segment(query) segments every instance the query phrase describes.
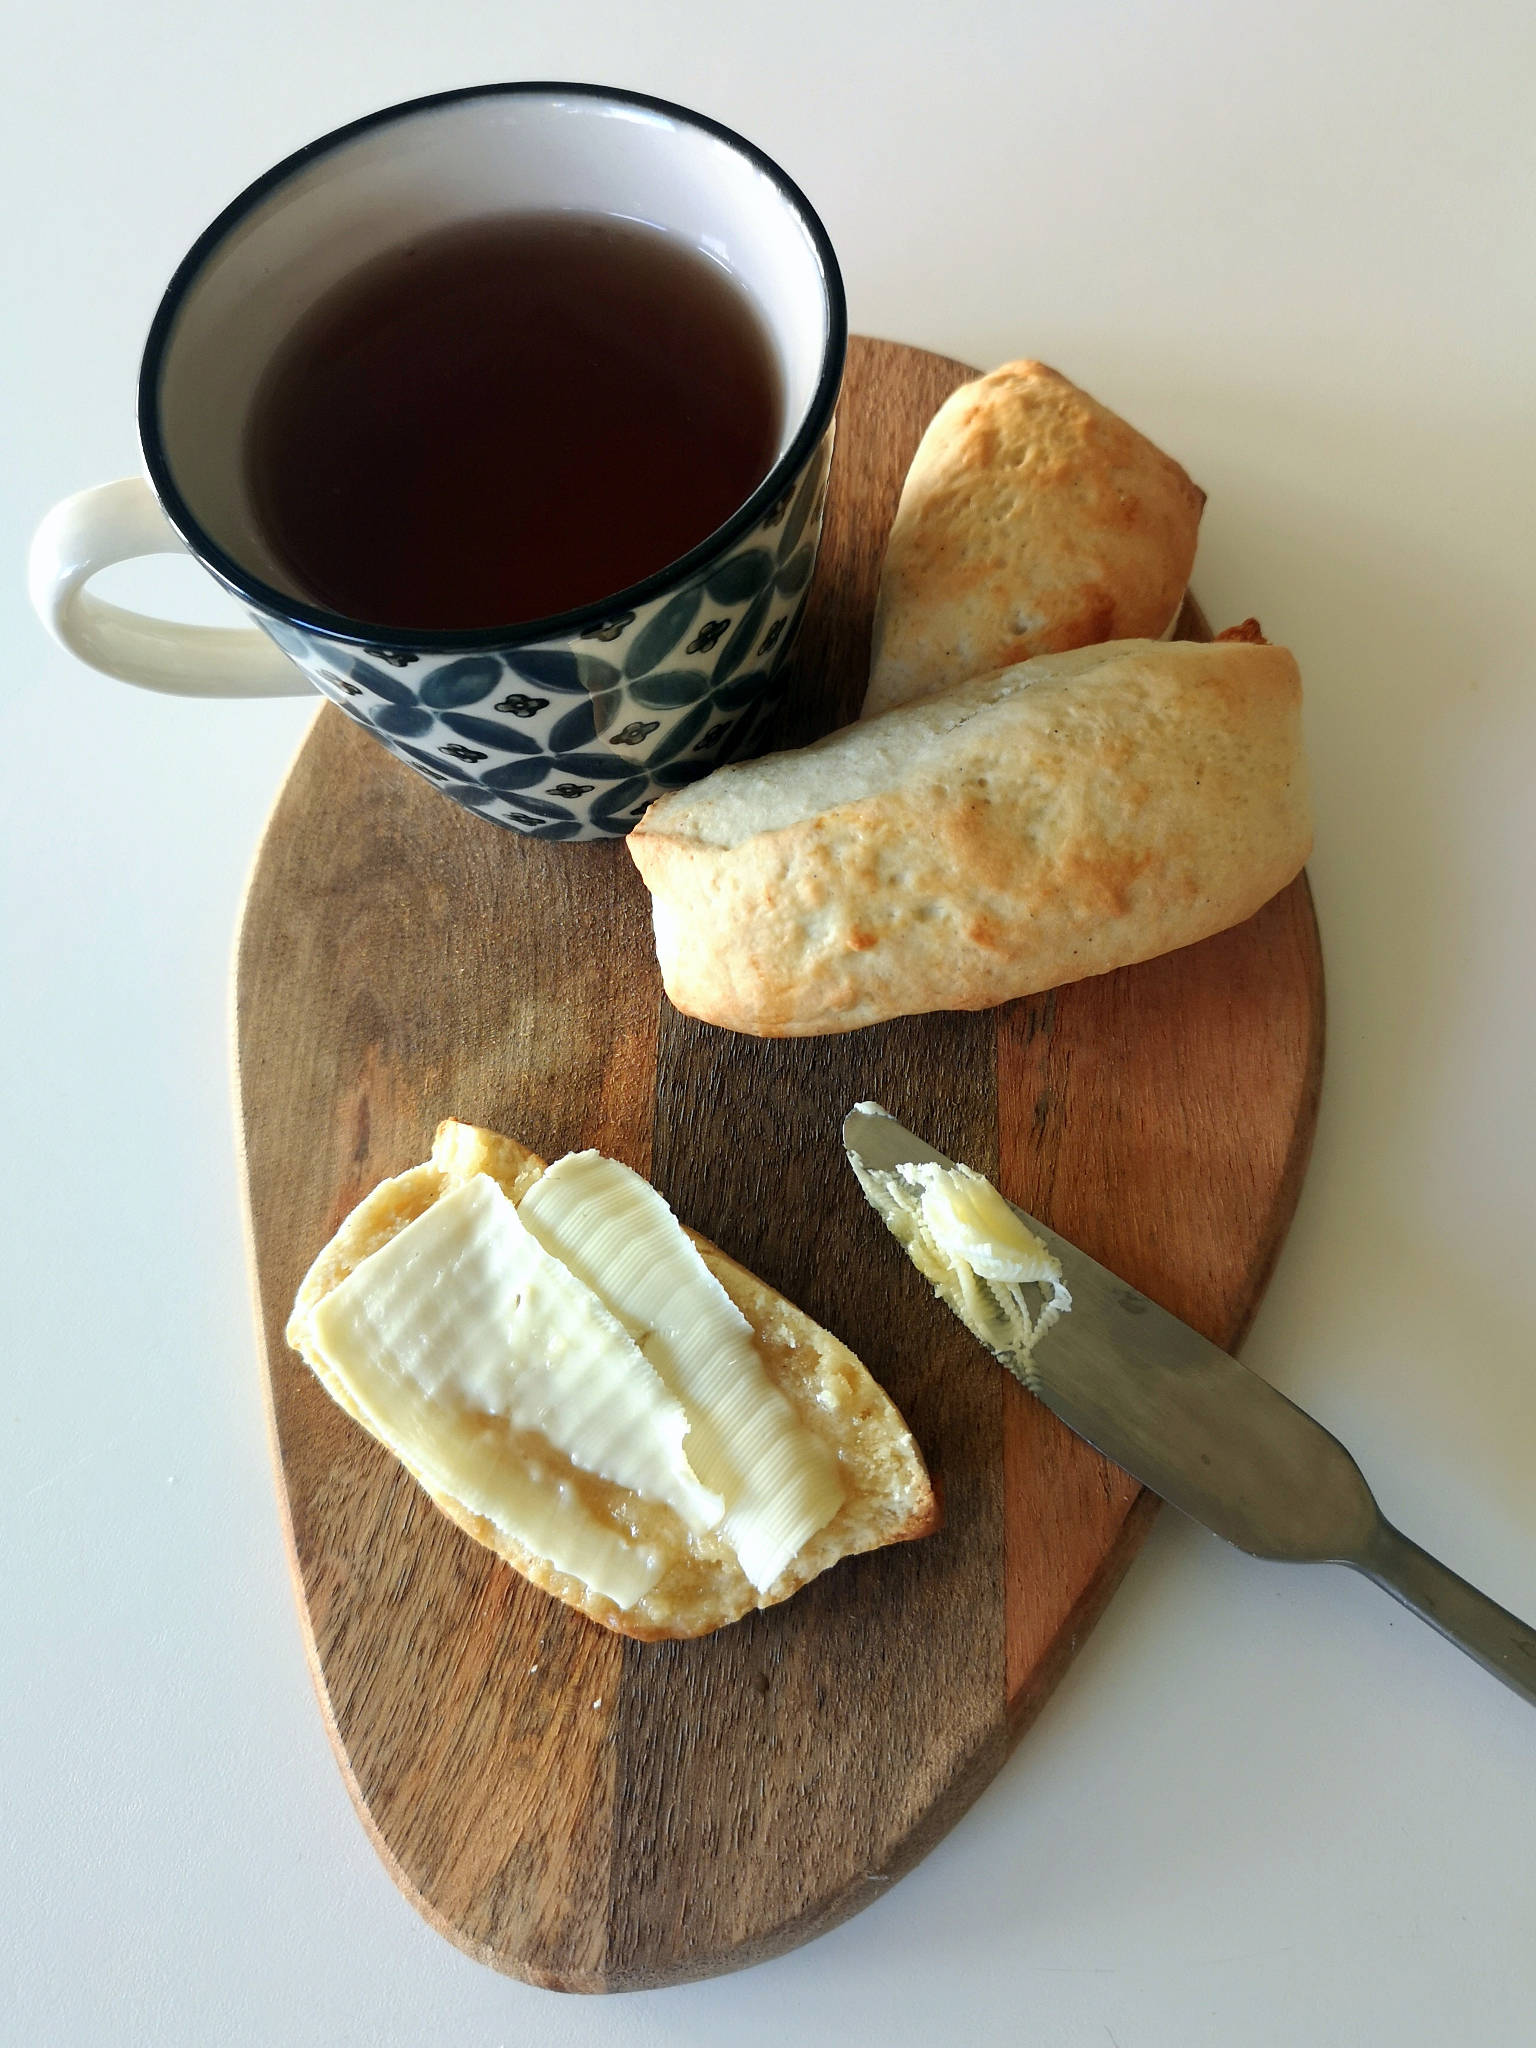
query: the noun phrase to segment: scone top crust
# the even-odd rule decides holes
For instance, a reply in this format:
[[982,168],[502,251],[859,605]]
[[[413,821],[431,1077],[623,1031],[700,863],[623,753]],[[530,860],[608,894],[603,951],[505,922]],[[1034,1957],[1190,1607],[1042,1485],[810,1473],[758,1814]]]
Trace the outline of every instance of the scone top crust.
[[810,1035],[854,1029],[901,1014],[984,1007],[1170,951],[1241,921],[1295,876],[1310,847],[1297,666],[1287,650],[1262,644],[1161,642],[1142,639],[1047,656],[846,728],[807,749],[724,768],[653,805],[627,844],[650,890],[663,983],[675,1007],[720,1026],[761,1035]]
[[1057,371],[1033,360],[1010,363],[953,393],[931,421],[908,472],[888,544],[874,623],[872,671],[862,715],[869,717],[1030,657],[1112,640],[1161,636],[1172,626],[1189,580],[1204,495],[1177,462]]

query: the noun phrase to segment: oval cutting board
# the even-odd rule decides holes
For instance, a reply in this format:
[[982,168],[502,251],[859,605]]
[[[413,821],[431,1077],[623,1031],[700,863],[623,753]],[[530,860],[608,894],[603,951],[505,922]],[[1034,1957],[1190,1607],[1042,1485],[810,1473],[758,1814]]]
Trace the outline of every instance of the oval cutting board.
[[[1026,1396],[935,1301],[865,1204],[839,1150],[842,1114],[870,1096],[1222,1345],[1235,1346],[1253,1314],[1292,1213],[1312,1133],[1321,1067],[1323,977],[1304,878],[1239,929],[1164,959],[986,1013],[908,1020],[834,1039],[756,1042],[681,1018],[661,997],[644,891],[622,844],[548,846],[461,813],[334,711],[321,709],[278,798],[251,879],[237,954],[237,1069],[252,1250],[276,1460],[294,1572],[322,1709],[359,1811],[393,1876],[430,1921],[478,1959],[546,1986],[592,1991],[658,1985],[738,1967],[807,1939],[875,1898],[959,1816],[1028,1724],[1127,1568],[1156,1503]],[[628,1644],[546,1599],[449,1525],[394,1462],[330,1402],[281,1337],[299,1277],[344,1214],[379,1179],[421,1159],[447,1114],[505,1130],[545,1155],[594,1144],[649,1174],[681,1215],[854,1345],[904,1411],[943,1489],[947,1524],[937,1537],[841,1564],[788,1603],[696,1643]],[[900,483],[922,428],[966,367],[913,349],[855,339],[849,359],[823,550],[776,744],[797,744],[852,717],[862,692],[874,582]]]

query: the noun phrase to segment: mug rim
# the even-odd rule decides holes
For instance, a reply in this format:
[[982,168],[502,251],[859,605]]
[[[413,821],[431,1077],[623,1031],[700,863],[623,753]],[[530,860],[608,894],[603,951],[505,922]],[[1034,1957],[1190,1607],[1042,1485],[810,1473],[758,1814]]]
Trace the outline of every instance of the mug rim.
[[[765,152],[726,125],[676,103],[622,88],[580,82],[543,80],[494,83],[454,88],[393,104],[329,131],[280,160],[240,192],[194,240],[170,279],[151,323],[139,371],[137,407],[140,442],[149,478],[166,516],[191,553],[239,597],[260,611],[333,640],[363,647],[386,646],[425,654],[512,648],[583,631],[654,600],[714,559],[755,526],[813,451],[829,423],[839,393],[847,345],[846,301],[841,272],[826,228],[798,185]],[[588,604],[512,625],[468,628],[406,628],[353,618],[281,591],[240,564],[204,529],[179,489],[167,457],[158,417],[165,358],[177,316],[209,260],[238,223],[290,177],[371,129],[456,102],[490,97],[559,95],[606,101],[661,114],[720,139],[767,175],[808,231],[820,270],[827,312],[827,331],[815,391],[788,446],[743,503],[695,546],[638,581]]]

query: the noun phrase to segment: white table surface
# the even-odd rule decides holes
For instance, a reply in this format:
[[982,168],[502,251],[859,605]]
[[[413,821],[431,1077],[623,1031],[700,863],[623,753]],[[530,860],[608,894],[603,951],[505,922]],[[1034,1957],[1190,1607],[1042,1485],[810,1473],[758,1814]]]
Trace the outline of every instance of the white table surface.
[[[3,36],[0,602],[4,607],[3,1260],[0,2039],[31,2044],[756,2044],[1020,2038],[1064,2048],[1531,2042],[1536,2024],[1536,1715],[1363,1580],[1249,1561],[1168,1513],[1038,1725],[963,1824],[873,1910],[810,1947],[742,1976],[608,2001],[564,1998],[497,1977],[449,1947],[397,1894],[353,1814],[312,1697],[279,1531],[247,1296],[227,1072],[227,964],[245,869],[307,707],[184,703],[137,692],[73,665],[26,611],[20,565],[31,526],[57,496],[136,467],[132,388],[144,330],[175,259],[216,210],[267,163],[342,120],[415,93],[488,78],[563,77],[627,84],[707,109],[766,146],[814,198],[842,255],[854,326],[988,364],[1024,352],[1055,362],[1174,451],[1209,492],[1195,586],[1218,625],[1254,612],[1302,661],[1319,823],[1312,872],[1329,968],[1330,1044],[1319,1140],[1290,1241],[1245,1356],[1343,1435],[1393,1518],[1512,1608],[1536,1615],[1536,955],[1533,95],[1536,21],[1527,5],[1334,0],[1239,5],[977,0],[941,30],[936,8],[792,0],[761,6],[270,0],[261,8],[59,0],[10,12]],[[118,594],[220,612],[171,567],[118,576]]]

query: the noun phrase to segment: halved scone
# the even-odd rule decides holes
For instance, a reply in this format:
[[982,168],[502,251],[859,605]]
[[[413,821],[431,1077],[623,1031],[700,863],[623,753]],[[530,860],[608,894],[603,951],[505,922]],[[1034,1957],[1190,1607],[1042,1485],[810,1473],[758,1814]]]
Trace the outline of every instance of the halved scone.
[[[351,1212],[301,1283],[286,1335],[339,1404],[399,1457],[452,1521],[540,1587],[602,1624],[636,1638],[694,1637],[784,1599],[840,1558],[929,1533],[939,1518],[922,1456],[895,1407],[849,1348],[704,1239],[681,1229],[649,1184],[596,1154],[573,1154],[553,1167],[505,1136],[451,1120],[438,1127],[430,1160],[380,1185]],[[590,1262],[614,1236],[585,1232],[580,1204],[586,1185],[619,1202],[635,1241],[652,1232],[645,1256]],[[558,1297],[556,1321],[514,1325],[486,1306],[495,1289],[505,1305]],[[642,1492],[615,1475],[653,1469],[670,1458],[671,1481]],[[667,1258],[682,1281],[646,1305],[645,1288]],[[668,1337],[672,1299],[689,1296]],[[578,1235],[563,1241],[559,1208]],[[454,1288],[464,1305],[455,1331]]]

